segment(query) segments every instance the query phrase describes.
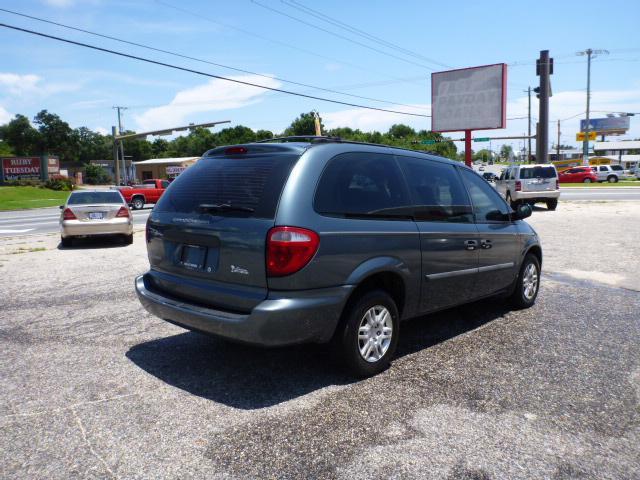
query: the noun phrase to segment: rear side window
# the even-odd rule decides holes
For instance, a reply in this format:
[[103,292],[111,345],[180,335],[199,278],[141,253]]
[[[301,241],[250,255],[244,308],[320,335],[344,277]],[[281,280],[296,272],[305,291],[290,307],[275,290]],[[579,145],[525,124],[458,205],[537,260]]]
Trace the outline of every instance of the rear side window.
[[415,219],[421,221],[462,222],[473,222],[472,210],[464,187],[454,166],[425,159],[399,156],[398,160],[404,172],[415,208]]
[[537,167],[523,168],[520,169],[520,179],[546,178],[556,178],[556,171],[554,167],[550,166],[535,166]]
[[202,206],[225,206],[215,211],[215,215],[267,218],[274,218],[278,201],[287,178],[299,155],[265,155],[222,157],[204,157],[184,171],[169,187],[154,209],[160,212],[202,213]]
[[113,192],[105,191],[103,192],[75,192],[68,198],[68,205],[80,205],[103,204],[119,204],[124,203],[123,198],[118,192]]
[[321,214],[352,217],[365,216],[388,216],[392,218],[399,216],[406,217],[410,215],[410,209],[408,195],[404,187],[400,171],[392,155],[365,153],[345,153],[335,157],[329,162],[322,175],[317,188],[314,203],[315,210]]
[[611,170],[620,171],[624,170],[623,169],[622,166],[618,165],[611,165]]

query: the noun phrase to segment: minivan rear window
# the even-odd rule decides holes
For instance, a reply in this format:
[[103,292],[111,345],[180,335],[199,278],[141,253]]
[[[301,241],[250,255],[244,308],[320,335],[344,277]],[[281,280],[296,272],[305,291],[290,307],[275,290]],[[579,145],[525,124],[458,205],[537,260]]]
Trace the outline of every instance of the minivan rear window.
[[545,178],[556,178],[556,171],[554,167],[550,166],[535,166],[537,167],[521,168],[520,171],[520,179]]
[[157,212],[202,213],[207,211],[216,215],[267,218],[274,218],[278,201],[287,178],[299,156],[290,154],[268,155],[255,155],[224,157],[204,157],[184,171],[169,187],[155,207]]

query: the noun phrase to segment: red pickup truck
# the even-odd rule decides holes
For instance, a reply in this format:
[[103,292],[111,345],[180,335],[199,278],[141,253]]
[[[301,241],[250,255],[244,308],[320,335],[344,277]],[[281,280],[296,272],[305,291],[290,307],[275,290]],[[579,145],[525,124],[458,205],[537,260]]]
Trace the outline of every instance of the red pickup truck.
[[159,199],[169,185],[169,181],[160,179],[150,179],[148,180],[144,180],[142,184],[128,187],[120,187],[118,188],[127,203],[131,205],[135,209],[142,209],[145,204],[155,204]]

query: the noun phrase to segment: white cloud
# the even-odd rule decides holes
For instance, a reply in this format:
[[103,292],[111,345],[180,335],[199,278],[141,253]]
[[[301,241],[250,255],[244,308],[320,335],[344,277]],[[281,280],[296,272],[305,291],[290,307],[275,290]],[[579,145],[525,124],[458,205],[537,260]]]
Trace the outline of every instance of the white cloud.
[[32,97],[37,96],[42,97],[59,93],[75,91],[81,88],[82,84],[78,82],[67,82],[63,83],[43,82],[43,78],[34,74],[27,74],[23,75],[14,73],[0,73],[0,94],[7,94],[13,97]]
[[9,122],[13,117],[4,107],[0,106],[0,125],[3,125]]
[[[142,131],[166,128],[174,126],[180,126],[191,121],[194,114],[212,111],[229,110],[244,107],[260,101],[267,91],[263,89],[246,85],[216,79],[212,79],[206,83],[192,88],[180,91],[176,94],[172,101],[166,105],[152,108],[139,115],[133,115],[138,127]],[[250,82],[274,88],[280,87],[281,83],[272,78],[267,78],[255,75],[230,77],[245,82]]]
[[103,127],[99,126],[92,129],[92,130],[102,135],[112,134],[111,133],[111,131]]

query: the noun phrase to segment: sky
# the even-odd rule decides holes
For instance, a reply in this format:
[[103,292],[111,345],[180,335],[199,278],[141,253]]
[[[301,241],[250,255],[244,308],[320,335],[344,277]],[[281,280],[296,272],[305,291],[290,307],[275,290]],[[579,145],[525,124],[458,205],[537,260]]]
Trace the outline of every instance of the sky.
[[[591,61],[591,118],[615,112],[638,112],[631,120],[631,131],[617,139],[640,138],[640,38],[636,32],[640,16],[640,1],[474,1],[438,2],[426,0],[367,1],[253,0],[218,1],[188,0],[2,0],[1,8],[183,55],[179,57],[99,37],[0,11],[0,22],[236,80],[350,103],[424,115],[430,115],[431,72],[496,63],[507,63],[507,129],[474,132],[475,137],[522,135],[527,131],[527,103],[526,87],[539,85],[534,66],[541,50],[548,50],[555,61],[550,104],[550,144],[557,141],[557,119],[561,119],[561,144],[576,146],[575,134],[586,109],[586,57],[575,54],[588,48],[608,50]],[[85,126],[106,134],[117,121],[115,105],[123,106],[123,128],[142,131],[224,120],[253,128],[282,132],[299,113],[318,110],[327,128],[344,127],[384,131],[395,123],[405,123],[417,129],[431,129],[431,118],[369,110],[294,96],[147,63],[0,27],[0,125],[19,113],[31,118],[43,108],[57,114],[74,127]],[[495,151],[505,142],[520,150],[523,140],[491,142]],[[538,102],[532,94],[533,128],[538,116]],[[351,96],[315,89],[310,86],[343,92]]]

